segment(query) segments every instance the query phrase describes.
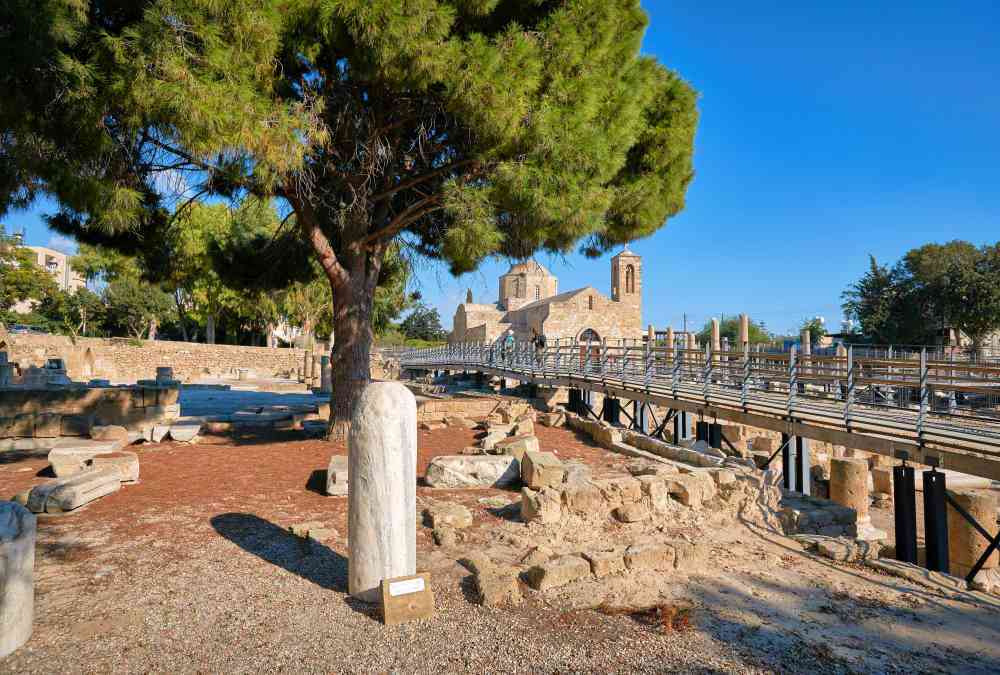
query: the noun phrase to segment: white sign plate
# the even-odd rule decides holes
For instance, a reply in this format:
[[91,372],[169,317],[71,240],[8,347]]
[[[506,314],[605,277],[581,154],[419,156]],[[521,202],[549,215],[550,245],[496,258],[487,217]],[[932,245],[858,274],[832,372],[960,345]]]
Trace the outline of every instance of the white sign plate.
[[389,595],[393,597],[419,592],[425,589],[424,578],[415,578],[403,581],[389,583]]

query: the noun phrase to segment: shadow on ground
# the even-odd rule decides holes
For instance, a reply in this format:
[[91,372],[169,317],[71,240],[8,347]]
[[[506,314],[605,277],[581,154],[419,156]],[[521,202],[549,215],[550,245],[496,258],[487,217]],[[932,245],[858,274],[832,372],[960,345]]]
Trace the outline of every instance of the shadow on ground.
[[316,540],[301,538],[274,524],[255,515],[244,513],[226,513],[213,516],[210,523],[219,534],[249,553],[299,576],[326,589],[346,593],[348,588],[348,559]]

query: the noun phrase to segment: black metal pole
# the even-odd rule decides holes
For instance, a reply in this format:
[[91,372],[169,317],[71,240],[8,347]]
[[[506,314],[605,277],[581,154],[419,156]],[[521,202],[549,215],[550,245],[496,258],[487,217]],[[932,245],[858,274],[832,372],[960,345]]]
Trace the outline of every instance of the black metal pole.
[[805,447],[805,438],[796,435],[795,440],[796,451],[795,458],[795,491],[805,494],[804,483],[806,479],[804,475],[805,471],[804,467]]
[[917,548],[915,482],[913,467],[905,464],[893,468],[894,480],[894,502],[896,559],[907,563],[917,564]]
[[721,449],[722,443],[722,434],[721,425],[717,423],[710,423],[708,430],[708,438],[709,444],[712,448]]
[[949,559],[946,491],[946,478],[944,473],[939,473],[933,468],[929,471],[923,472],[923,494],[926,558],[926,569],[949,573]]
[[696,441],[709,441],[709,422],[699,421],[696,424]]
[[783,488],[790,490],[793,488],[791,480],[792,476],[791,450],[791,439],[790,435],[786,433],[782,433],[782,462]]

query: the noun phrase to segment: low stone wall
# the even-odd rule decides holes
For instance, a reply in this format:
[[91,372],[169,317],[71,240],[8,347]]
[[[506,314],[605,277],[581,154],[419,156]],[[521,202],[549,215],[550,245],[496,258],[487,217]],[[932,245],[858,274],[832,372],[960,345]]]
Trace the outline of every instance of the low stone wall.
[[461,417],[475,419],[481,419],[487,417],[497,406],[499,401],[496,397],[486,396],[458,395],[440,398],[425,396],[417,396],[417,416],[418,422],[442,421],[449,417]]
[[157,366],[172,366],[176,378],[183,381],[192,381],[204,376],[230,375],[239,369],[250,369],[259,377],[283,376],[301,369],[304,363],[304,350],[293,348],[272,349],[272,348],[151,340],[138,341],[122,338],[78,338],[74,341],[67,336],[0,334],[0,351],[7,351],[9,361],[19,363],[22,368],[34,365],[41,368],[48,358],[62,358],[65,362],[68,376],[73,380],[86,381],[97,377],[117,382],[131,382],[155,377]]

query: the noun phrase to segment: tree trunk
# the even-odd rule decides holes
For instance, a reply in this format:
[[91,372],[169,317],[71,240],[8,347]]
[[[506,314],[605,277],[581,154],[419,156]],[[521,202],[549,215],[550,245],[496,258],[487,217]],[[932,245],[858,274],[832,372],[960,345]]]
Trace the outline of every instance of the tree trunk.
[[374,287],[368,288],[363,279],[359,280],[352,278],[350,282],[339,287],[334,292],[334,331],[335,337],[331,355],[332,379],[331,408],[329,438],[335,440],[343,439],[348,431],[352,405],[370,381],[370,356],[373,339],[371,317],[374,294]]
[[148,337],[149,340],[156,340],[157,326],[158,323],[156,319],[152,319],[149,324]]
[[187,329],[186,314],[183,308],[183,304],[180,295],[180,289],[175,289],[174,296],[178,317],[178,322],[180,326],[182,334],[182,340],[186,342],[189,340]]
[[216,340],[216,320],[214,314],[209,314],[206,319],[206,342],[209,344],[215,344]]

